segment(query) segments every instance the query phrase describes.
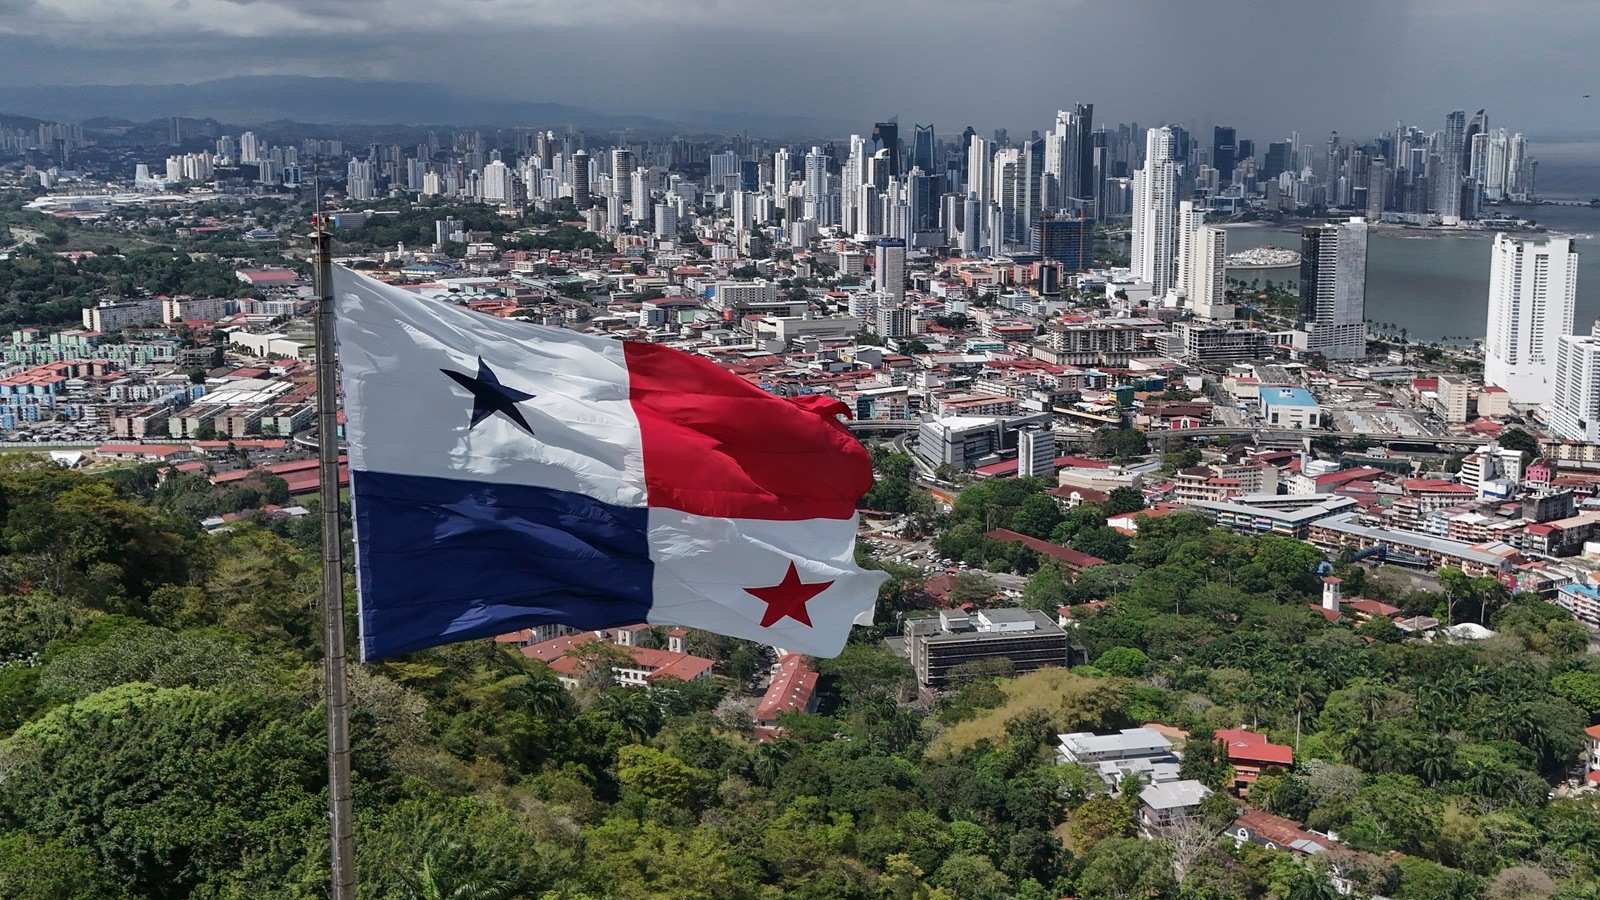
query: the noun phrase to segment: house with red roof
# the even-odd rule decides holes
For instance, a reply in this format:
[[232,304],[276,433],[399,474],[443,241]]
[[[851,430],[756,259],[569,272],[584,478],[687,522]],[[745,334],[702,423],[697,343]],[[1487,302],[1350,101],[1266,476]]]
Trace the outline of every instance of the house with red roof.
[[1264,769],[1274,766],[1287,770],[1293,767],[1293,749],[1287,746],[1270,743],[1264,735],[1240,728],[1215,731],[1214,739],[1226,746],[1229,762],[1234,770],[1233,791],[1242,797],[1248,794],[1249,786],[1254,783]]
[[1335,846],[1335,842],[1326,837],[1306,830],[1297,822],[1258,810],[1250,809],[1235,820],[1227,832],[1238,844],[1253,843],[1271,850],[1284,850],[1299,858],[1326,851]]

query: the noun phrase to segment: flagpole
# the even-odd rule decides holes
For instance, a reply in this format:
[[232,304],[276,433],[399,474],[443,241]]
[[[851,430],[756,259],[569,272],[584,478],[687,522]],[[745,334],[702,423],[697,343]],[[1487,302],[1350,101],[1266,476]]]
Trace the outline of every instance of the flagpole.
[[315,326],[318,427],[319,485],[322,533],[322,599],[324,634],[330,818],[332,900],[355,900],[355,877],[345,652],[344,603],[338,467],[337,384],[332,273],[332,238],[329,218],[320,212],[313,218],[314,276],[317,296]]

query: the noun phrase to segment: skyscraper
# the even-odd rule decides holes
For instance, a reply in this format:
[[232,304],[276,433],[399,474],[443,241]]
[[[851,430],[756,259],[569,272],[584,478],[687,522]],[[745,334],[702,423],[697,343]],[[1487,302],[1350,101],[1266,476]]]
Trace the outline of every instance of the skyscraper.
[[1355,217],[1346,222],[1304,227],[1302,231],[1300,281],[1299,340],[1306,351],[1319,353],[1329,359],[1359,359],[1366,355],[1365,290],[1367,267],[1367,226],[1363,218]]
[[829,215],[828,203],[827,158],[820,146],[813,146],[805,158],[805,182],[804,189],[805,217],[821,224],[833,224]]
[[1178,165],[1173,158],[1173,133],[1168,127],[1149,129],[1146,135],[1146,165],[1134,172],[1131,247],[1131,267],[1135,277],[1152,284],[1155,297],[1164,296],[1176,283]]
[[1525,404],[1549,403],[1553,395],[1557,342],[1573,328],[1578,257],[1573,239],[1554,237],[1542,243],[1514,238],[1503,232],[1496,234],[1492,247],[1487,324],[1484,351],[1484,382],[1505,389],[1513,402]]
[[1234,319],[1234,307],[1226,302],[1226,230],[1200,226],[1189,242],[1188,254],[1189,283],[1188,296],[1195,315],[1205,318]]
[[[623,203],[632,202],[632,177],[635,163],[632,152],[624,148],[616,148],[611,151],[611,190]],[[612,222],[614,228],[621,223]]]
[[886,238],[878,241],[875,246],[873,281],[874,292],[890,296],[895,307],[905,300],[905,269],[906,245],[903,240]]
[[590,193],[590,183],[589,156],[586,151],[580,150],[572,155],[572,196],[576,210],[588,210],[592,203]]
[[935,148],[936,144],[934,128],[931,124],[926,126],[920,125],[914,125],[914,137],[909,162],[908,169],[919,168],[925,173],[931,176],[937,174],[935,167]]
[[899,177],[902,173],[897,122],[879,122],[874,125],[871,137],[871,150],[874,155],[881,150],[889,150],[889,173],[891,177]]
[[1564,335],[1558,338],[1552,399],[1546,408],[1546,418],[1552,431],[1561,438],[1588,443],[1600,443],[1600,320],[1596,320],[1589,335]]
[[774,199],[781,203],[788,194],[790,177],[791,159],[789,149],[780,147],[773,155],[773,191]]
[[1464,111],[1459,110],[1449,113],[1440,144],[1438,174],[1431,186],[1434,198],[1434,209],[1448,225],[1458,220],[1461,214],[1460,201],[1461,181],[1464,162],[1466,119]]
[[1196,201],[1184,200],[1179,203],[1176,255],[1176,266],[1175,287],[1189,295],[1193,290],[1192,250],[1196,238],[1205,220],[1206,210],[1204,206]]
[[1219,181],[1225,185],[1232,182],[1237,155],[1237,146],[1236,131],[1233,127],[1214,126],[1212,166],[1217,170]]

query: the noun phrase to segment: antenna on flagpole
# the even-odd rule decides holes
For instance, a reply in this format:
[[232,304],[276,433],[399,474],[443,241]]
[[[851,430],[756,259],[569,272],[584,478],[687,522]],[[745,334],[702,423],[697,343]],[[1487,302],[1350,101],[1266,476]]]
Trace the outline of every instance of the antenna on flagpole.
[[322,533],[322,603],[324,623],[325,680],[328,748],[332,900],[355,900],[355,876],[345,652],[344,604],[338,463],[337,390],[331,224],[328,216],[320,212],[320,190],[317,213],[313,217],[314,277],[317,295],[315,324],[318,421],[319,486]]

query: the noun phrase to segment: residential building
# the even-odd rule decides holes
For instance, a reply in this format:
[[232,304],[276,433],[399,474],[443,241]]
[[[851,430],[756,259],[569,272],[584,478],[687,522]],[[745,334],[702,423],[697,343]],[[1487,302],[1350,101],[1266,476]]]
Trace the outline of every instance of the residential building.
[[1600,589],[1589,583],[1571,583],[1560,587],[1554,603],[1571,613],[1574,619],[1593,628],[1600,628]]
[[85,329],[102,333],[116,332],[128,327],[160,324],[163,317],[163,302],[157,299],[121,300],[102,299],[97,305],[82,310],[82,322]]
[[1511,401],[1520,404],[1543,404],[1552,401],[1559,338],[1572,330],[1579,259],[1574,239],[1553,237],[1541,243],[1498,232],[1492,244],[1487,325],[1484,346],[1484,382],[1507,390]]
[[1191,237],[1188,247],[1188,282],[1186,288],[1190,305],[1196,316],[1208,319],[1232,320],[1235,316],[1235,307],[1226,302],[1226,231],[1219,228],[1201,227]]
[[[1275,767],[1287,770],[1293,767],[1293,750],[1290,746],[1273,744],[1264,735],[1241,728],[1217,730],[1214,734],[1214,739],[1225,746],[1229,763],[1234,773],[1232,789],[1240,796],[1247,796],[1250,787],[1266,768]],[[1337,589],[1334,594],[1334,606],[1337,613]]]
[[1439,415],[1446,423],[1465,423],[1468,419],[1469,401],[1473,384],[1467,376],[1458,374],[1444,374],[1439,376],[1437,394]]
[[1589,335],[1562,335],[1557,340],[1556,359],[1551,401],[1545,408],[1547,421],[1551,431],[1563,439],[1589,443],[1600,443],[1600,320],[1596,320]]
[[1092,218],[1079,218],[1062,215],[1045,215],[1032,224],[1029,247],[1031,253],[1061,264],[1063,270],[1070,272],[1084,271],[1094,264],[1094,229],[1097,222]]
[[1168,126],[1147,131],[1145,163],[1133,176],[1133,208],[1131,240],[1131,268],[1136,277],[1152,285],[1156,296],[1163,296],[1176,285],[1177,272],[1179,180],[1180,162],[1176,159],[1174,132]]
[[1304,227],[1301,232],[1300,301],[1297,341],[1301,349],[1335,360],[1360,359],[1366,355],[1365,295],[1367,269],[1367,225],[1362,217],[1353,217],[1347,222]]
[[1181,824],[1198,817],[1201,804],[1213,791],[1197,780],[1183,780],[1167,783],[1149,785],[1140,792],[1140,826],[1147,831]]
[[1034,427],[1020,430],[1018,434],[1018,477],[1055,477],[1055,443],[1053,430],[1048,427]]
[[1058,735],[1057,759],[1060,763],[1079,765],[1099,775],[1110,790],[1116,790],[1124,777],[1137,773],[1148,785],[1179,781],[1179,757],[1173,752],[1170,740],[1153,728],[1127,728],[1113,734],[1101,735],[1085,732]]
[[1008,659],[1017,673],[1048,667],[1064,667],[1070,660],[1066,632],[1042,612],[1020,608],[982,609],[970,615],[959,610],[944,610],[936,616],[908,619],[904,625],[906,649],[917,681],[925,687],[940,688],[946,684],[952,670],[966,663],[991,659]]

